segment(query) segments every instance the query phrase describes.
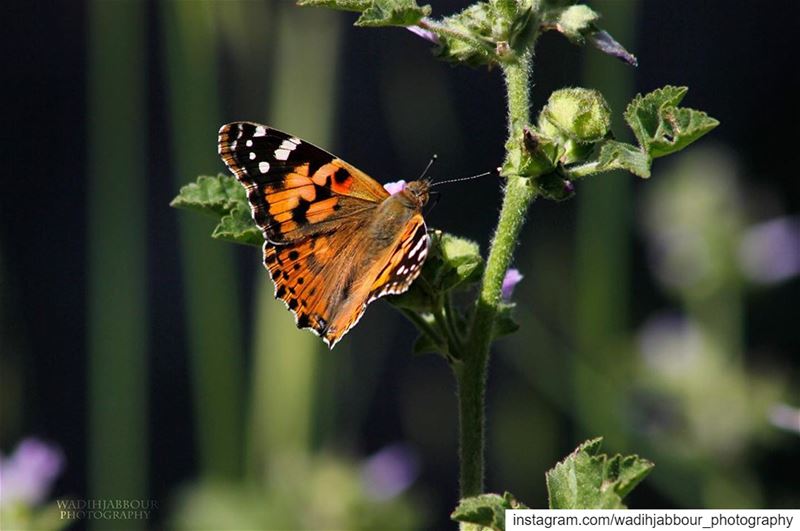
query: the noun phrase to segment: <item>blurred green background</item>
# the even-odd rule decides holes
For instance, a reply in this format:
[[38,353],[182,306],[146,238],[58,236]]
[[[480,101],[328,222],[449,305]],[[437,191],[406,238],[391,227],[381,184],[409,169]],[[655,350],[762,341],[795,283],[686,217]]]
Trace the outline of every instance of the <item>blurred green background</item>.
[[[37,436],[61,447],[66,464],[49,498],[133,498],[157,500],[159,507],[150,520],[78,522],[93,528],[335,529],[444,528],[457,499],[456,407],[453,380],[442,358],[409,355],[415,330],[384,302],[373,303],[362,321],[332,353],[313,335],[298,331],[273,292],[258,251],[210,239],[213,220],[167,207],[180,186],[200,175],[225,171],[215,149],[218,126],[237,119],[266,123],[328,148],[383,182],[417,176],[433,152],[440,155],[434,178],[460,177],[496,167],[502,159],[505,113],[500,72],[450,67],[431,58],[428,43],[401,29],[353,29],[351,14],[298,8],[288,1],[95,1],[83,2],[18,2],[6,7],[13,23],[6,34],[6,175],[0,201],[0,450],[7,456],[24,437]],[[573,84],[601,89],[611,103],[619,137],[628,138],[620,114],[634,94],[668,84],[690,86],[686,103],[719,119],[723,125],[687,152],[656,163],[649,183],[624,174],[600,175],[577,185],[577,197],[563,204],[535,203],[515,260],[525,277],[515,293],[521,330],[494,347],[488,401],[488,489],[509,490],[531,507],[546,507],[544,472],[587,437],[603,435],[609,452],[640,453],[658,466],[629,500],[633,508],[798,507],[800,452],[800,343],[797,328],[800,258],[795,138],[797,79],[786,55],[799,47],[795,3],[772,2],[768,21],[753,15],[757,2],[593,1],[606,29],[640,58],[638,70],[547,33],[540,41],[534,64],[533,104],[539,108],[552,90]],[[489,179],[449,186],[427,219],[430,226],[475,239],[485,251],[499,206],[499,185]],[[436,16],[452,14],[467,2],[429,0]]]

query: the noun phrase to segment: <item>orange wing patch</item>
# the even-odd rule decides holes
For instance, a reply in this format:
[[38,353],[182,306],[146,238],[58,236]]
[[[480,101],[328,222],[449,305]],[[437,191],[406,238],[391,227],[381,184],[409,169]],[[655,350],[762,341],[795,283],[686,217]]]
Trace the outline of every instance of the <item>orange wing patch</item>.
[[282,300],[293,313],[299,328],[310,328],[320,335],[325,333],[330,318],[326,309],[320,305],[324,289],[321,272],[331,251],[327,237],[318,237],[291,245],[281,246],[273,246],[268,243],[264,244],[264,263],[268,270],[275,285],[275,297]]
[[275,284],[275,296],[283,301],[293,313],[298,328],[308,328],[321,337],[331,348],[345,334],[364,312],[369,284],[357,276],[358,268],[352,258],[358,243],[351,236],[351,231],[344,231],[276,247],[266,242],[264,248],[264,262]]

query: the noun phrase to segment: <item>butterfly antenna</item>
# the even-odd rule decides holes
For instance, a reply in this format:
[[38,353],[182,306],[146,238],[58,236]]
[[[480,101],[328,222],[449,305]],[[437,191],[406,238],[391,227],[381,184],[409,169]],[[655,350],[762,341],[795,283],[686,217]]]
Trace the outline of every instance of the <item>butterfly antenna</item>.
[[470,180],[488,176],[491,175],[499,175],[500,168],[496,168],[495,170],[489,171],[484,172],[476,175],[465,177],[434,182],[431,186],[432,187],[441,185],[451,183]]
[[437,154],[433,154],[430,160],[427,165],[418,179],[418,180],[422,180],[425,177],[435,161],[439,158]]

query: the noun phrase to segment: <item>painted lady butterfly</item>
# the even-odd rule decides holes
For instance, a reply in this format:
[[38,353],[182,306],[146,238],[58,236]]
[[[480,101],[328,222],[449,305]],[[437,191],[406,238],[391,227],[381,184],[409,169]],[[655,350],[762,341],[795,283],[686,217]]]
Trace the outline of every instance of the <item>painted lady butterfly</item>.
[[332,348],[360,319],[369,303],[381,296],[405,292],[419,274],[428,252],[429,239],[422,211],[428,200],[430,183],[425,180],[411,181],[400,191],[390,194],[381,184],[351,165],[319,148],[290,135],[257,123],[235,122],[223,126],[219,132],[218,150],[224,162],[246,189],[253,219],[264,233],[264,263],[275,285],[275,296],[285,302],[294,315],[298,328],[310,328]]

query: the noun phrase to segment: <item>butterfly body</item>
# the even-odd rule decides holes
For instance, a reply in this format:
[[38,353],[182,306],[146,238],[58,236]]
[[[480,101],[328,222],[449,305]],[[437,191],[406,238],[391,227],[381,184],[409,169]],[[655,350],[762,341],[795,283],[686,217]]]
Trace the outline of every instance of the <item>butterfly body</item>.
[[399,192],[391,195],[376,181],[356,168],[326,152],[297,138],[263,125],[246,122],[235,122],[221,127],[219,135],[219,154],[246,190],[253,218],[264,234],[264,263],[275,284],[275,296],[285,302],[294,314],[298,328],[310,328],[331,347],[359,320],[368,303],[384,295],[403,293],[418,275],[427,255],[428,237],[422,211],[428,200],[429,182],[411,181]]

